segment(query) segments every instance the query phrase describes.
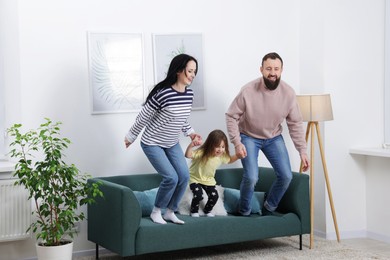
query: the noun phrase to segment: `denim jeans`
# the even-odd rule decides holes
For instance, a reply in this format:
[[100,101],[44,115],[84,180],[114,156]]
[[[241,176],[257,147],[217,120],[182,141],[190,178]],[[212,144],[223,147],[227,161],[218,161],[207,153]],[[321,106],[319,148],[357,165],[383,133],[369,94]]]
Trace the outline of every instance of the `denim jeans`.
[[189,169],[182,149],[179,143],[169,148],[164,148],[157,146],[146,145],[141,142],[141,146],[145,154],[152,165],[155,169],[162,177],[156,197],[154,206],[163,209],[168,208],[174,211],[177,210],[179,203],[183,196],[187,187],[189,180]]
[[264,203],[265,208],[270,211],[274,211],[277,207],[288,187],[292,178],[292,172],[288,152],[282,135],[280,135],[270,139],[257,139],[241,133],[241,140],[247,151],[247,157],[241,159],[244,170],[242,181],[240,187],[240,197],[239,212],[243,215],[249,215],[251,211],[250,202],[254,192],[254,188],[259,178],[258,161],[259,151],[261,150],[272,166],[276,174],[276,179],[267,193],[266,201]]

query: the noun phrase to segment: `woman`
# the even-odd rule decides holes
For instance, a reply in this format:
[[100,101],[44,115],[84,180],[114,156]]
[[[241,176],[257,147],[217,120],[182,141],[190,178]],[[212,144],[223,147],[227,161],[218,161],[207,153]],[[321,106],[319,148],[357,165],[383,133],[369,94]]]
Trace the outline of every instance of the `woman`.
[[[193,99],[193,90],[187,87],[191,84],[197,73],[198,64],[196,59],[186,54],[180,54],[173,58],[170,64],[166,78],[155,86],[149,94],[142,109],[137,117],[135,122],[125,137],[125,144],[126,148],[134,142],[141,130],[146,127],[141,139],[141,147],[151,163],[158,173],[161,174],[162,178],[156,197],[154,208],[150,216],[154,223],[165,224],[169,221],[178,224],[184,224],[184,222],[176,217],[175,212],[184,193],[189,180],[189,172],[186,160],[182,149],[179,143],[179,136],[181,132],[190,137],[192,141],[200,145],[202,141],[200,135],[196,134],[188,121],[192,107]],[[166,209],[165,213],[162,217],[161,209]]]

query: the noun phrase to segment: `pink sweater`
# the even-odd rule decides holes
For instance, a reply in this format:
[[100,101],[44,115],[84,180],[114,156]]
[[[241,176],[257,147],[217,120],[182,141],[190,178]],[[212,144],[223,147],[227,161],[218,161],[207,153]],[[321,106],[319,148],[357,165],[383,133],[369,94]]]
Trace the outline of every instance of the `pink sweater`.
[[281,80],[277,90],[271,91],[266,88],[262,77],[245,84],[231,104],[226,114],[226,119],[228,134],[231,142],[236,146],[241,144],[240,132],[255,138],[264,139],[272,138],[281,134],[283,129],[281,124],[286,120],[290,135],[297,150],[300,154],[307,154],[306,147],[305,135],[303,127],[302,118],[296,98],[295,92],[288,84]]

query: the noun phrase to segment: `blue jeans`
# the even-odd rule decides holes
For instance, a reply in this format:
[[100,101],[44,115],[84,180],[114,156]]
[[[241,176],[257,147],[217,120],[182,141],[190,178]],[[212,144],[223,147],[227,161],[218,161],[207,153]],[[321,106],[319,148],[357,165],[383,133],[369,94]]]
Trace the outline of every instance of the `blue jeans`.
[[265,208],[270,211],[274,211],[277,207],[288,187],[292,178],[292,172],[288,152],[282,135],[280,135],[270,139],[257,139],[241,133],[241,141],[247,151],[247,157],[241,159],[244,170],[242,181],[240,187],[240,197],[239,212],[243,215],[249,215],[251,211],[250,202],[254,192],[254,188],[258,180],[259,176],[258,161],[259,151],[262,151],[272,166],[276,174],[276,179],[267,194],[266,201],[263,203]]
[[141,146],[148,159],[157,172],[162,176],[162,180],[159,186],[154,206],[163,209],[168,208],[174,211],[177,210],[179,203],[183,196],[187,187],[189,180],[189,171],[185,157],[181,146],[177,144],[169,148],[164,148],[157,146],[146,145],[141,142]]

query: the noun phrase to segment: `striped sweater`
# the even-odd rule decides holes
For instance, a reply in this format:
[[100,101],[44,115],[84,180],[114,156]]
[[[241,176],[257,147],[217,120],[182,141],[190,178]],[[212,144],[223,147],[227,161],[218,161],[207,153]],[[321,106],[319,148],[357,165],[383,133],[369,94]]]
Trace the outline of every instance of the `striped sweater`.
[[147,145],[157,145],[166,148],[170,148],[179,142],[179,136],[181,131],[186,136],[187,136],[195,131],[188,122],[193,102],[193,90],[187,87],[184,93],[178,92],[171,87],[160,91],[147,101],[138,115],[134,124],[127,133],[126,137],[129,142],[133,143],[144,127],[145,129],[141,139],[141,142]]

